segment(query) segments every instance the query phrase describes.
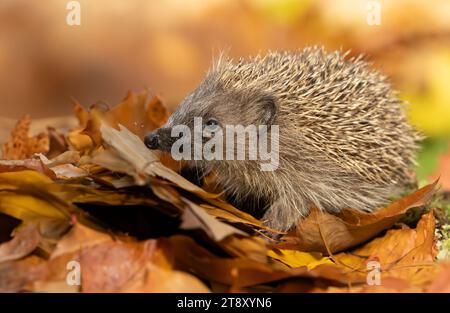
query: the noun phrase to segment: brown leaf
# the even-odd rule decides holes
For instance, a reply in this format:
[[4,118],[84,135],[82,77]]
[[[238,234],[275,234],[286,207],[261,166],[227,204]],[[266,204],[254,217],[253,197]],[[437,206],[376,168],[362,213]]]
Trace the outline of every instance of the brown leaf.
[[107,242],[111,242],[112,240],[111,236],[102,232],[97,231],[93,229],[87,227],[77,222],[70,230],[57,244],[55,250],[51,253],[50,259],[54,259],[63,255],[78,253],[83,248],[93,246]]
[[66,151],[61,154],[55,157],[50,160],[46,159],[47,158],[43,159],[42,155],[39,155],[44,163],[50,167],[61,165],[70,164],[75,164],[79,162],[80,160],[80,155],[78,151]]
[[32,255],[32,256],[26,258],[18,261],[1,263],[0,266],[0,292],[16,292],[26,290],[26,286],[31,283],[38,280],[47,275],[47,268],[44,260],[36,256]]
[[327,253],[332,253],[344,250],[353,247],[366,241],[373,237],[382,231],[389,228],[396,223],[399,219],[408,209],[424,205],[429,201],[436,190],[437,181],[432,184],[426,186],[401,199],[394,202],[388,206],[373,213],[368,213],[350,209],[346,209],[337,214],[332,214],[313,209],[308,217],[300,222],[296,229],[283,237],[284,241],[276,246],[279,248],[294,249],[307,252],[309,251]]
[[[111,109],[107,107],[93,106],[90,112],[85,111],[81,105],[76,101],[74,109],[80,123],[80,128],[73,130],[69,135],[69,141],[78,151],[88,151],[100,146],[102,143],[102,137],[100,131],[100,127],[102,122],[114,127],[116,127],[120,124],[125,126],[132,132],[142,139],[150,131],[160,127],[165,123],[169,116],[168,111],[157,97],[153,97],[148,102],[148,92],[142,92],[137,94],[130,91],[122,102]],[[165,157],[166,161],[171,162]],[[179,162],[176,162],[177,167]]]
[[85,128],[90,117],[89,112],[86,110],[84,108],[79,102],[74,99],[73,98],[74,105],[73,109],[74,113],[78,120],[79,125],[84,128],[84,126]]
[[202,208],[196,204],[182,197],[183,202],[187,205],[181,218],[182,222],[180,226],[181,229],[201,229],[205,231],[209,236],[211,238],[216,241],[220,241],[229,236],[235,234],[244,235],[245,237],[246,234],[240,230],[234,227],[222,222],[218,220],[214,217],[210,215]]
[[90,247],[107,243],[113,242],[112,237],[102,232],[97,231],[87,227],[77,222],[62,239],[57,243],[56,247],[50,256],[49,260],[40,266],[45,268],[45,274],[37,279],[33,280],[33,283],[28,286],[28,290],[40,292],[55,291],[56,287],[58,292],[78,292],[80,288],[79,286],[69,286],[66,281],[69,271],[67,268],[69,262],[75,261],[80,262],[80,254],[82,250]]
[[39,228],[34,224],[30,224],[20,227],[15,230],[13,238],[9,241],[0,245],[0,263],[8,261],[16,260],[26,256],[34,250],[38,245],[41,239]]
[[106,113],[105,120],[111,124],[109,125],[116,125],[121,124],[137,135],[142,139],[148,132],[164,125],[170,115],[162,103],[157,97],[152,97],[149,102],[147,102],[148,94],[147,92],[142,92],[137,94],[130,91],[127,95],[123,102],[114,107]]
[[127,243],[117,241],[100,244],[82,249],[80,255],[80,264],[82,271],[82,287],[83,291],[116,291],[120,290],[144,268],[146,264],[151,258],[152,253],[156,247],[156,240],[149,240],[142,243],[137,243],[133,242]]
[[47,127],[47,131],[49,139],[49,147],[48,151],[45,155],[50,159],[60,155],[68,150],[68,144],[64,135],[58,132],[55,128],[51,127]]
[[141,276],[141,279],[122,290],[126,292],[145,292],[168,293],[206,293],[210,291],[199,279],[185,272],[170,270],[155,265],[151,263],[147,263]]
[[[184,236],[174,236],[170,238],[170,243],[172,244],[177,266],[181,269],[192,273],[209,281],[237,287],[243,287],[278,280],[292,276],[292,273],[286,271],[274,269],[269,264],[261,263],[245,258],[223,258],[216,256],[204,248],[195,243],[191,238]],[[303,268],[301,271],[307,268]]]
[[237,257],[244,258],[256,261],[260,263],[267,263],[267,253],[268,249],[266,243],[262,238],[254,236],[229,236],[218,243],[222,249],[229,253],[231,256]]
[[26,159],[24,160],[0,160],[0,173],[9,172],[14,172],[28,170],[34,170],[43,174],[47,176],[52,179],[56,179],[56,174],[46,165],[42,161],[38,159]]

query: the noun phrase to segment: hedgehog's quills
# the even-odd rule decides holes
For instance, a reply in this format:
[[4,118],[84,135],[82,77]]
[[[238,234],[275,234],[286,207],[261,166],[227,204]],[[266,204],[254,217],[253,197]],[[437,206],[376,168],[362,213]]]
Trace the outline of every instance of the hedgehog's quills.
[[411,181],[415,155],[420,137],[407,121],[404,103],[399,99],[384,76],[374,70],[360,57],[346,59],[346,55],[336,52],[328,54],[321,48],[313,47],[297,52],[271,53],[235,63],[222,57],[212,66],[205,79],[196,90],[183,101],[164,127],[148,135],[153,141],[150,147],[169,151],[171,146],[170,131],[173,126],[183,124],[192,127],[194,117],[202,117],[204,122],[213,121],[222,125],[250,125],[271,124],[280,125],[279,168],[272,172],[262,172],[257,161],[194,161],[204,170],[215,170],[221,187],[238,199],[248,197],[268,199],[269,206],[263,218],[268,226],[281,230],[289,230],[314,207],[334,213],[344,208],[372,211],[385,204],[388,197],[394,195],[400,187]]

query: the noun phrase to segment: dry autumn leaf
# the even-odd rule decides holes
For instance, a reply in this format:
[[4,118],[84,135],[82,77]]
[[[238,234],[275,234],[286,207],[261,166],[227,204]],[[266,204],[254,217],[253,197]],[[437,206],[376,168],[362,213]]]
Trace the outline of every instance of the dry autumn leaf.
[[52,179],[56,179],[56,174],[46,165],[41,160],[35,159],[25,159],[23,160],[0,160],[0,173],[7,172],[12,172],[28,170],[34,170],[38,172],[42,173]]
[[145,292],[168,293],[206,293],[211,291],[199,279],[182,271],[170,270],[148,263],[145,268],[142,274],[142,280],[130,286],[125,287],[124,292]]
[[39,280],[47,274],[47,268],[43,259],[34,255],[32,255],[24,259],[14,262],[6,262],[0,264],[0,292],[16,292],[25,290],[27,285]]
[[266,242],[262,238],[255,236],[229,236],[218,243],[222,249],[232,256],[244,258],[256,261],[260,263],[267,263],[267,256],[268,248]]
[[284,242],[276,246],[279,248],[297,249],[301,251],[312,251],[326,253],[332,253],[344,250],[355,246],[368,240],[384,230],[389,228],[396,223],[399,219],[408,209],[424,205],[429,201],[436,190],[437,181],[432,184],[428,185],[397,201],[373,213],[367,213],[350,209],[345,209],[337,214],[332,214],[313,209],[308,217],[300,222],[296,229],[283,237]]
[[[377,238],[362,247],[349,252],[342,253],[332,256],[338,267],[348,274],[347,276],[350,281],[365,278],[372,269],[367,266],[368,261],[375,261],[379,264],[381,272],[381,280],[387,280],[389,284],[383,283],[384,291],[390,289],[405,289],[405,291],[412,291],[426,286],[435,279],[436,275],[442,270],[438,265],[434,265],[436,258],[437,252],[435,244],[435,219],[433,213],[429,213],[424,215],[417,225],[416,229],[411,229],[406,226],[400,229],[389,230],[384,237]],[[352,286],[353,290],[357,290],[357,288],[362,288],[367,291],[369,290],[368,286],[362,286],[358,287]]]
[[[88,224],[91,222],[86,214],[70,202],[70,191],[77,190],[77,188],[65,189],[46,176],[34,171],[23,171],[19,172],[14,172],[0,173],[0,212],[11,216],[28,223],[36,223],[39,227],[40,232],[43,238],[40,243],[40,248],[47,252],[51,252],[56,242],[70,227],[71,221],[75,217]],[[83,186],[80,186],[79,190],[83,190]],[[85,191],[90,189],[84,186]]]
[[317,252],[303,252],[295,250],[275,249],[268,251],[268,256],[285,264],[292,268],[306,266],[308,269],[312,269],[322,264],[334,264],[328,257],[323,257],[321,253]]
[[180,226],[181,229],[203,229],[210,237],[216,241],[220,241],[228,237],[228,236],[237,234],[246,236],[244,232],[237,229],[218,220],[212,216],[208,214],[205,210],[196,204],[188,200],[183,198],[183,200],[187,205],[184,212],[182,216],[182,223]]
[[230,286],[237,287],[242,287],[254,285],[286,278],[292,276],[289,272],[272,268],[269,264],[261,263],[245,258],[220,258],[194,242],[191,238],[183,236],[175,236],[170,238],[170,243],[172,244],[175,255],[176,263],[180,266],[182,270],[188,271],[200,277],[209,281],[220,283]]
[[34,224],[28,224],[15,230],[13,239],[6,243],[0,244],[0,263],[13,260],[19,259],[26,256],[34,250],[38,245],[41,239],[39,228]]

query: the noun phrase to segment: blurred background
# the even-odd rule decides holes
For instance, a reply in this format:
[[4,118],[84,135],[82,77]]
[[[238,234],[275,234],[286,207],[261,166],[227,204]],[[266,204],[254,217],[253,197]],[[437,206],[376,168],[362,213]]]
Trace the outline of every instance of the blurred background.
[[[389,75],[400,96],[411,103],[410,120],[428,136],[419,159],[419,179],[426,179],[450,163],[445,157],[450,136],[450,0],[380,0],[376,1],[360,0],[173,0],[80,0],[81,25],[70,26],[65,22],[69,11],[66,7],[70,1],[60,0],[32,1],[28,0],[0,0],[0,112],[3,134],[7,134],[17,118],[29,113],[34,119],[62,116],[72,114],[71,96],[87,107],[99,100],[114,105],[123,98],[128,90],[138,91],[146,89],[160,97],[171,110],[200,82],[214,55],[223,50],[233,57],[247,56],[271,50],[295,49],[314,44],[322,45],[329,49],[351,49],[352,54],[365,53],[378,69]],[[374,14],[374,2],[380,4],[380,25],[371,25],[369,14]]]

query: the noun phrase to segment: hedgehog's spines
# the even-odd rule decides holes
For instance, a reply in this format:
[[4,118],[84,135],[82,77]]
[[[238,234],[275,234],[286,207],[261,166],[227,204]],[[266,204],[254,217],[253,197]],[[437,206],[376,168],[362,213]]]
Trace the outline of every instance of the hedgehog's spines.
[[[262,90],[277,96],[284,105],[286,121],[292,114],[295,118],[306,118],[300,126],[308,127],[307,123],[316,119],[331,120],[328,130],[323,122],[320,128],[328,133],[312,132],[304,137],[314,145],[322,144],[321,149],[326,150],[329,156],[339,162],[345,169],[354,169],[362,176],[372,181],[384,183],[395,183],[404,178],[406,172],[402,170],[414,163],[414,153],[417,148],[412,137],[418,137],[406,121],[401,108],[403,103],[396,98],[396,93],[392,91],[386,77],[370,69],[363,56],[359,55],[346,59],[349,51],[343,53],[338,51],[328,55],[323,48],[314,46],[292,53],[283,53],[271,52],[262,57],[258,55],[250,60],[233,63],[231,59],[223,60],[214,67],[217,81],[227,89],[232,89],[238,92],[248,92],[249,89]],[[384,154],[384,159],[391,168],[390,173],[388,168],[381,168],[380,160],[373,161],[365,159],[364,151],[358,151],[364,147],[364,142],[376,149],[383,147],[382,151],[376,151],[378,155]],[[399,153],[400,144],[392,141],[398,141],[402,143],[406,153]],[[381,123],[395,123],[396,127],[384,127]],[[342,140],[337,137],[338,133],[344,134]],[[390,152],[389,145],[396,148]],[[384,115],[379,118],[369,115]],[[355,158],[354,153],[359,154],[359,158]],[[378,143],[382,139],[384,144]],[[369,123],[375,120],[376,124]],[[396,156],[401,154],[403,158]]]

